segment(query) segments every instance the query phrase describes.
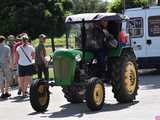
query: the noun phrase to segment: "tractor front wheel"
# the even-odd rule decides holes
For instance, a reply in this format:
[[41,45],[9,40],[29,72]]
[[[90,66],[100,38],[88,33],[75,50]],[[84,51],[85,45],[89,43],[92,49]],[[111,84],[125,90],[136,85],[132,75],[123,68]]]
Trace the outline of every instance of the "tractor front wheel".
[[49,88],[47,84],[45,84],[45,82],[41,80],[34,80],[31,85],[30,88],[30,102],[33,109],[38,112],[43,112],[47,109],[49,102],[50,97]]
[[86,101],[88,108],[92,110],[92,111],[96,111],[101,109],[103,107],[105,96],[105,90],[103,82],[99,78],[95,77],[94,77],[90,79],[86,89],[86,94],[85,98],[86,96]]

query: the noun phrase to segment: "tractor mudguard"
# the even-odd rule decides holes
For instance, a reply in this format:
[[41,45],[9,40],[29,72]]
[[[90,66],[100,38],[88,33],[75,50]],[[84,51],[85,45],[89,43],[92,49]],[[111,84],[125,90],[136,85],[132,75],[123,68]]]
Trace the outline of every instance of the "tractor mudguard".
[[136,57],[134,53],[133,48],[129,46],[119,46],[121,47],[114,48],[110,48],[108,52],[108,56],[109,58],[114,57],[119,57],[124,53],[132,52],[130,53],[134,54],[135,58]]

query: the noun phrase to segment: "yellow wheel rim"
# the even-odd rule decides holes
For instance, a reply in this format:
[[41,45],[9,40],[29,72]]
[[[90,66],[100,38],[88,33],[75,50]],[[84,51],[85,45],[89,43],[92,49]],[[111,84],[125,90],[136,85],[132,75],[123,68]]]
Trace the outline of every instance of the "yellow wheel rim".
[[38,100],[41,106],[45,105],[47,102],[48,98],[46,86],[42,85],[41,84],[38,88],[39,97]]
[[128,92],[128,94],[133,94],[135,90],[136,86],[137,75],[135,67],[136,66],[132,63],[134,62],[129,61],[126,66],[124,76],[125,74],[125,81],[124,79],[125,83],[125,86]]
[[101,104],[103,101],[103,96],[104,98],[103,91],[104,93],[103,88],[101,84],[97,84],[95,87],[93,95],[94,95],[93,98],[94,96],[94,100],[97,106]]

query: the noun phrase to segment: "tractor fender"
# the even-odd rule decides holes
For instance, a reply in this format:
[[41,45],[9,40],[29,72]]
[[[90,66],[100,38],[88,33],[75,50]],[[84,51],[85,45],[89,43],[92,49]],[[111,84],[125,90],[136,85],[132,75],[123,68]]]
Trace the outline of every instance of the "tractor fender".
[[108,53],[108,57],[111,58],[115,57],[119,57],[125,54],[134,54],[132,55],[136,58],[133,48],[129,46],[122,46],[124,47],[111,48]]

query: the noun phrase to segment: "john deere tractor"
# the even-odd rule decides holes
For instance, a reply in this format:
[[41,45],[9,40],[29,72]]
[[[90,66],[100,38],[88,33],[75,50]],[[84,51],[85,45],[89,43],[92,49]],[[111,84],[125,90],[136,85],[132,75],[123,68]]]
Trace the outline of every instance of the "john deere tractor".
[[[66,48],[60,49],[56,49],[53,53],[53,62],[54,80],[49,82],[45,80],[34,80],[31,85],[30,90],[30,103],[34,110],[38,112],[42,112],[46,110],[49,104],[50,96],[49,86],[61,86],[63,91],[64,95],[68,102],[73,103],[80,103],[85,102],[89,109],[92,111],[100,110],[103,107],[105,98],[105,83],[108,83],[112,85],[112,91],[116,100],[121,103],[125,103],[132,102],[135,98],[137,94],[138,84],[138,76],[137,69],[136,58],[130,43],[129,36],[125,30],[126,28],[127,17],[120,14],[114,13],[88,13],[84,14],[80,14],[68,16],[65,21],[67,30],[66,35]],[[96,28],[100,20],[104,20],[108,21],[108,30],[111,35],[117,40],[117,46],[113,47],[109,45],[106,45],[106,52],[103,66],[100,65],[98,60],[96,50],[90,49],[88,44],[92,42],[91,33],[94,37],[94,33],[88,31],[91,29]],[[123,37],[119,37],[119,33],[124,32]],[[124,44],[124,40],[120,39],[126,39]]]

